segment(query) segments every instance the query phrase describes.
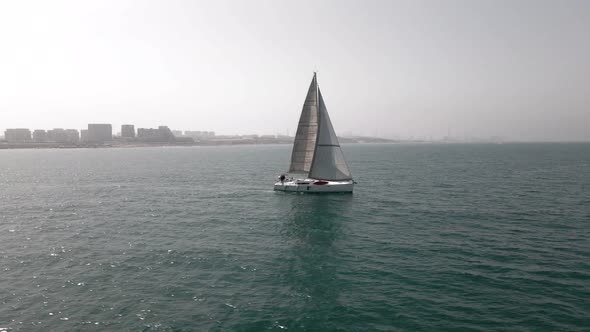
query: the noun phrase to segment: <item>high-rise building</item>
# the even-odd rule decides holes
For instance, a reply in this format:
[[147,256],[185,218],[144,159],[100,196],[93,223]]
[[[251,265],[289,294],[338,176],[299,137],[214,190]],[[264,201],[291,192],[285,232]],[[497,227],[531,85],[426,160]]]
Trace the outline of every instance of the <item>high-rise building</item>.
[[112,124],[88,124],[87,141],[94,143],[102,143],[112,141]]
[[65,130],[66,134],[66,142],[69,143],[75,144],[79,143],[80,139],[80,136],[78,130],[74,129],[67,129]]
[[47,131],[47,142],[64,143],[75,144],[79,143],[79,134],[78,130],[74,129],[69,129],[56,128]]
[[151,142],[172,142],[175,138],[171,130],[166,126],[160,126],[156,129],[152,128],[138,128],[137,135],[138,139],[142,141]]
[[160,126],[159,125],[158,130],[163,138],[164,137],[169,140],[173,140],[174,139],[174,135],[170,129],[166,126]]
[[84,143],[87,142],[88,142],[88,130],[86,129],[81,129],[80,132],[80,142]]
[[47,132],[44,130],[39,130],[39,129],[33,131],[33,141],[37,143],[41,143],[46,142],[48,141],[47,136]]
[[66,131],[62,128],[53,128],[55,129],[48,130],[47,133],[47,141],[50,142],[61,143],[65,143],[67,140],[67,136]]
[[132,138],[136,137],[135,136],[135,130],[134,125],[126,124],[125,124],[121,126],[121,137]]
[[215,132],[209,131],[185,131],[184,134],[186,136],[192,137],[196,139],[203,140],[211,139],[215,137]]
[[30,142],[31,140],[31,133],[29,129],[23,128],[18,128],[14,129],[6,129],[5,132],[5,140],[9,142],[10,143],[19,143]]

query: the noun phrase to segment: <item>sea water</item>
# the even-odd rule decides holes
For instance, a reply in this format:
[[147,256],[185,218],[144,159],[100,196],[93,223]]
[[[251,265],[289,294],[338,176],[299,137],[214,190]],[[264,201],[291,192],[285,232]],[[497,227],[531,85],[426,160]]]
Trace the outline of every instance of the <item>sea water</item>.
[[100,149],[0,150],[0,331],[368,331],[590,331],[590,144],[505,144],[501,145],[423,144],[366,145],[342,145],[357,184],[353,194],[306,195],[271,191],[277,175],[287,168],[291,146],[285,145]]

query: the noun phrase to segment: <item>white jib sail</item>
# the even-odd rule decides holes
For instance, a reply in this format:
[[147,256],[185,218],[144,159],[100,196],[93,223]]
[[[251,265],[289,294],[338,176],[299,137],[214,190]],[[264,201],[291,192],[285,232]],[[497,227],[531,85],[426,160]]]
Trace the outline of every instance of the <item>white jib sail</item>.
[[309,177],[315,179],[338,181],[352,180],[352,176],[345,160],[336,135],[331,122],[319,88],[317,90],[318,107],[318,135],[315,145],[315,149],[311,166],[309,173]]

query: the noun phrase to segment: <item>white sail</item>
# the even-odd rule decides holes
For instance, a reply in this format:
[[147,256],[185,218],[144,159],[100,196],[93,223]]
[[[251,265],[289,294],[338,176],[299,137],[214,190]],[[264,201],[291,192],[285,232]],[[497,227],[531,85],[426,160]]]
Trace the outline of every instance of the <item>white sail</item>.
[[317,139],[315,143],[315,149],[311,166],[309,173],[309,177],[315,179],[338,181],[352,180],[352,176],[345,160],[325,106],[319,87],[317,90],[318,108],[318,125]]
[[304,103],[297,130],[294,142],[291,159],[291,163],[289,168],[289,172],[298,173],[306,173],[310,171],[311,165],[313,159],[318,129],[318,120],[317,83],[316,76],[315,73],[310,85],[307,96]]

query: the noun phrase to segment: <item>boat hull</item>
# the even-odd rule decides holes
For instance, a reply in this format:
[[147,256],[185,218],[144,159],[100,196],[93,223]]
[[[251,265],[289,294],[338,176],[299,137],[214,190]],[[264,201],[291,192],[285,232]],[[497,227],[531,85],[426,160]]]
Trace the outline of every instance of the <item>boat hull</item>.
[[344,192],[353,193],[353,181],[324,181],[309,179],[304,180],[299,180],[279,182],[275,183],[274,188],[275,191],[295,192],[322,193],[327,193]]

